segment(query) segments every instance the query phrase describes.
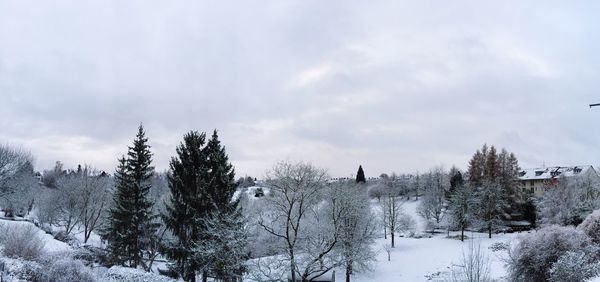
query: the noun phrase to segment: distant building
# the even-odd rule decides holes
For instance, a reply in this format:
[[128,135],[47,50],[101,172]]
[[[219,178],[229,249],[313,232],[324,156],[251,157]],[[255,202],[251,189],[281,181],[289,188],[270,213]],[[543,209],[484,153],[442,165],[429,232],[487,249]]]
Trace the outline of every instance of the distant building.
[[543,196],[545,191],[552,188],[557,187],[559,180],[564,177],[568,178],[575,177],[582,177],[589,178],[600,181],[600,177],[594,168],[590,165],[584,165],[582,166],[572,166],[568,167],[560,166],[540,168],[536,168],[524,169],[519,172],[519,180],[523,191],[529,193],[535,197],[539,198]]

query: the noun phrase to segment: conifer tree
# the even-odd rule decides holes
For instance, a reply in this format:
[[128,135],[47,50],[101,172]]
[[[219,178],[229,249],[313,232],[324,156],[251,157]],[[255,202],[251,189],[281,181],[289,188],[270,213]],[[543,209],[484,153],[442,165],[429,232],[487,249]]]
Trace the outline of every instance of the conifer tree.
[[359,166],[356,177],[356,183],[366,183],[366,180],[362,166],[363,165],[359,165]]
[[225,281],[234,281],[239,278],[244,270],[244,262],[246,258],[244,254],[245,242],[244,224],[242,216],[238,208],[239,201],[231,201],[236,188],[233,166],[229,163],[225,150],[221,145],[215,130],[210,141],[206,142],[206,134],[193,131],[184,136],[184,142],[177,147],[177,157],[172,158],[170,165],[169,186],[171,193],[171,198],[163,218],[168,229],[172,231],[175,240],[165,245],[164,252],[171,260],[175,261],[173,268],[185,281],[195,281],[196,272],[201,271],[205,282],[209,274],[218,279]]
[[201,219],[206,216],[209,209],[209,199],[204,195],[203,190],[206,185],[207,173],[206,155],[203,149],[205,144],[205,134],[193,131],[184,135],[183,141],[176,149],[177,156],[172,158],[170,162],[170,171],[168,175],[168,184],[171,194],[170,200],[166,206],[166,213],[162,215],[166,226],[174,236],[174,240],[164,245],[164,254],[175,263],[170,267],[186,281],[195,281],[195,274],[199,267],[193,258],[194,243],[201,237]]
[[127,242],[131,241],[129,237],[131,234],[128,230],[131,223],[130,212],[129,214],[130,208],[133,204],[132,201],[130,183],[127,172],[127,161],[123,155],[119,160],[119,164],[114,174],[115,188],[115,192],[113,198],[113,206],[110,211],[110,226],[103,237],[109,242],[109,249],[114,261],[122,264],[128,259],[129,255],[127,247]]
[[463,179],[462,174],[459,169],[454,166],[453,165],[449,172],[449,176],[450,186],[447,194],[447,198],[451,198],[455,191],[458,187],[463,185],[464,184],[464,180]]
[[111,210],[111,223],[109,228],[108,243],[114,257],[121,263],[127,262],[130,267],[142,266],[146,268],[143,260],[145,251],[153,235],[158,227],[154,221],[156,217],[152,212],[153,203],[149,199],[148,194],[151,187],[151,179],[155,168],[151,165],[152,157],[142,124],[140,125],[132,146],[128,150],[127,158],[121,158],[116,173],[116,190],[113,200],[114,204]]
[[[236,188],[234,170],[223,147],[218,139],[217,131],[215,130],[205,149],[205,154],[207,158],[207,168],[208,184],[206,193],[212,204],[211,213],[203,222],[206,240],[214,243],[211,249],[216,249],[221,259],[217,260],[206,259],[213,255],[212,251],[206,253],[198,252],[197,256],[203,261],[202,268],[212,273],[215,278],[224,281],[236,281],[242,277],[242,273],[245,269],[244,264],[246,259],[245,250],[245,235],[243,231],[244,225],[242,215],[239,209],[239,200],[232,201]],[[236,254],[236,256],[225,256],[223,253]],[[227,242],[221,239],[230,238]],[[215,221],[221,224],[211,224]],[[232,244],[231,240],[238,242]]]

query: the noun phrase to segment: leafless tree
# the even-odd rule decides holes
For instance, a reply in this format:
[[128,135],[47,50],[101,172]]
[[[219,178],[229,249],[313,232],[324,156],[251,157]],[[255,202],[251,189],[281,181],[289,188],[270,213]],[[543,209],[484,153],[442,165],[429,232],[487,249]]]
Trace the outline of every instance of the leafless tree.
[[83,229],[84,235],[84,243],[87,243],[92,233],[99,225],[103,211],[109,206],[110,196],[111,179],[107,176],[101,174],[89,166],[86,166],[81,170],[61,178],[57,182],[58,191],[54,195],[55,203],[58,209],[58,214],[57,223],[65,228],[66,234],[70,234],[74,228],[80,225]]
[[[301,163],[280,162],[268,173],[266,182],[271,191],[272,197],[267,198],[269,208],[260,215],[259,225],[268,233],[284,241],[286,256],[290,263],[289,268],[291,281],[296,281],[299,273],[304,280],[312,270],[313,262],[320,263],[319,259],[323,259],[333,248],[338,238],[318,237],[318,234],[310,234],[311,225],[307,224],[310,217],[314,217],[328,178],[326,171],[315,167],[307,163]],[[313,246],[320,242],[323,248],[319,250],[309,250],[317,252],[310,254],[312,258],[302,258],[309,261],[302,271],[298,264],[299,256],[306,255],[306,247],[311,244],[307,241],[310,237],[313,242]],[[330,216],[335,217],[335,213]]]
[[446,173],[442,167],[437,167],[424,176],[425,180],[425,185],[421,202],[417,210],[420,215],[435,225],[434,227],[438,226],[441,223],[445,213],[446,204],[445,200],[445,192],[449,187],[449,181]]
[[382,213],[383,214],[384,230],[388,232],[391,238],[391,247],[394,248],[395,246],[395,236],[398,231],[400,231],[400,221],[402,213],[402,202],[396,197],[392,193],[388,193],[383,199],[381,203]]
[[350,282],[350,278],[353,273],[372,269],[371,265],[375,258],[375,254],[372,248],[376,228],[376,224],[373,220],[373,215],[367,195],[362,186],[353,182],[340,183],[334,184],[329,191],[330,195],[328,198],[331,203],[338,207],[341,212],[338,222],[339,243],[336,247],[340,254],[341,260],[341,265],[346,269],[346,282]]

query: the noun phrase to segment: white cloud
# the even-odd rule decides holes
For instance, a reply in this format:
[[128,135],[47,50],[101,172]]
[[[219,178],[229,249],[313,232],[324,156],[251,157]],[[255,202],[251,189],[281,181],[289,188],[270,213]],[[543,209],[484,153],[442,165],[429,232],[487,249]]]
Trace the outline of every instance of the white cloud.
[[182,1],[178,2],[56,1],[46,3],[0,0],[0,142],[20,143],[30,148],[36,155],[39,169],[49,168],[58,159],[69,165],[88,163],[111,172],[134,135],[138,123],[143,121],[154,150],[156,168],[164,169],[186,130],[210,131],[217,128],[239,174],[260,175],[279,159],[298,158],[328,167],[333,175],[349,175],[362,163],[369,176],[392,170],[406,172],[442,164],[464,166],[471,153],[485,142],[508,148],[520,157],[522,165],[596,163],[600,138],[591,129],[600,112],[586,109],[586,104],[597,101],[599,30],[593,6],[556,2],[534,3],[515,1],[498,3],[463,1],[449,3],[396,1],[369,2],[355,1],[250,1],[246,2]]

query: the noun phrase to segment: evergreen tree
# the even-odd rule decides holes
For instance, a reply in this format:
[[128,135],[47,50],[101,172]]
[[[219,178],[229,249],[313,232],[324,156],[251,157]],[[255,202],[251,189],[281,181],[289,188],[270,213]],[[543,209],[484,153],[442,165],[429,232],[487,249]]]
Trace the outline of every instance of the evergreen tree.
[[199,267],[193,258],[194,243],[201,237],[201,221],[206,215],[209,209],[209,199],[204,195],[203,190],[206,185],[207,173],[206,155],[203,149],[205,142],[205,134],[193,131],[184,135],[183,141],[176,149],[177,157],[173,157],[170,162],[170,171],[168,175],[168,184],[171,194],[169,202],[166,206],[166,213],[162,215],[166,226],[174,236],[174,241],[165,243],[164,250],[165,255],[175,263],[170,267],[186,281],[195,281],[195,274]]
[[[225,150],[221,145],[216,130],[207,144],[205,134],[194,131],[184,135],[184,142],[177,147],[177,157],[172,158],[170,165],[169,186],[171,193],[171,198],[163,218],[168,229],[172,231],[175,240],[166,244],[164,248],[165,255],[175,262],[173,268],[185,281],[195,281],[195,272],[201,271],[205,282],[209,273],[216,278],[225,281],[233,281],[241,276],[244,269],[242,262],[247,258],[244,254],[245,242],[243,218],[238,207],[239,201],[231,201],[236,188],[233,166],[229,163]],[[230,242],[235,239],[240,241]]]
[[[211,213],[209,217],[218,219],[221,224],[212,224],[209,219],[209,223],[203,222],[207,239],[216,243],[211,247],[217,250],[217,254],[221,254],[221,258],[226,258],[228,259],[214,260],[206,259],[210,254],[205,255],[200,251],[198,255],[204,263],[201,264],[202,268],[212,273],[214,277],[223,281],[235,281],[242,276],[243,271],[245,270],[244,263],[247,258],[244,254],[245,246],[244,224],[242,216],[239,209],[239,200],[231,201],[236,190],[234,169],[229,160],[224,148],[218,139],[217,131],[215,130],[205,149],[205,153],[207,157],[208,179],[207,189],[206,193],[212,204]],[[228,238],[238,243],[224,242],[222,238]],[[223,253],[235,253],[235,256],[224,256]]]
[[491,146],[487,155],[486,154],[485,163],[483,174],[484,180],[492,182],[498,181],[497,180],[499,172],[498,157],[496,150],[494,146]]
[[110,211],[110,224],[104,232],[103,237],[105,239],[109,242],[109,249],[113,259],[116,262],[122,264],[126,261],[129,256],[126,246],[130,239],[130,232],[128,232],[131,220],[129,212],[130,208],[133,204],[131,200],[131,194],[130,183],[126,169],[127,167],[127,161],[123,155],[119,160],[119,164],[114,174],[115,188],[113,199],[113,206]]
[[464,184],[464,180],[463,179],[462,174],[459,169],[454,166],[451,167],[449,174],[450,180],[450,185],[449,190],[447,194],[447,198],[451,198],[455,191],[458,187],[463,185]]
[[149,199],[148,195],[151,185],[151,179],[155,168],[151,165],[152,157],[142,124],[140,125],[132,147],[129,147],[127,158],[121,158],[115,174],[116,189],[113,201],[113,207],[110,212],[111,216],[110,226],[106,238],[114,258],[121,264],[126,263],[132,267],[142,266],[146,268],[143,260],[145,251],[158,227],[154,221],[156,217],[152,212],[153,203]]
[[469,177],[469,182],[472,186],[476,187],[480,186],[483,182],[483,171],[485,163],[486,156],[478,150],[477,151],[469,162],[469,167],[468,171]]
[[366,180],[362,166],[363,165],[359,165],[359,166],[356,177],[356,183],[366,183]]

